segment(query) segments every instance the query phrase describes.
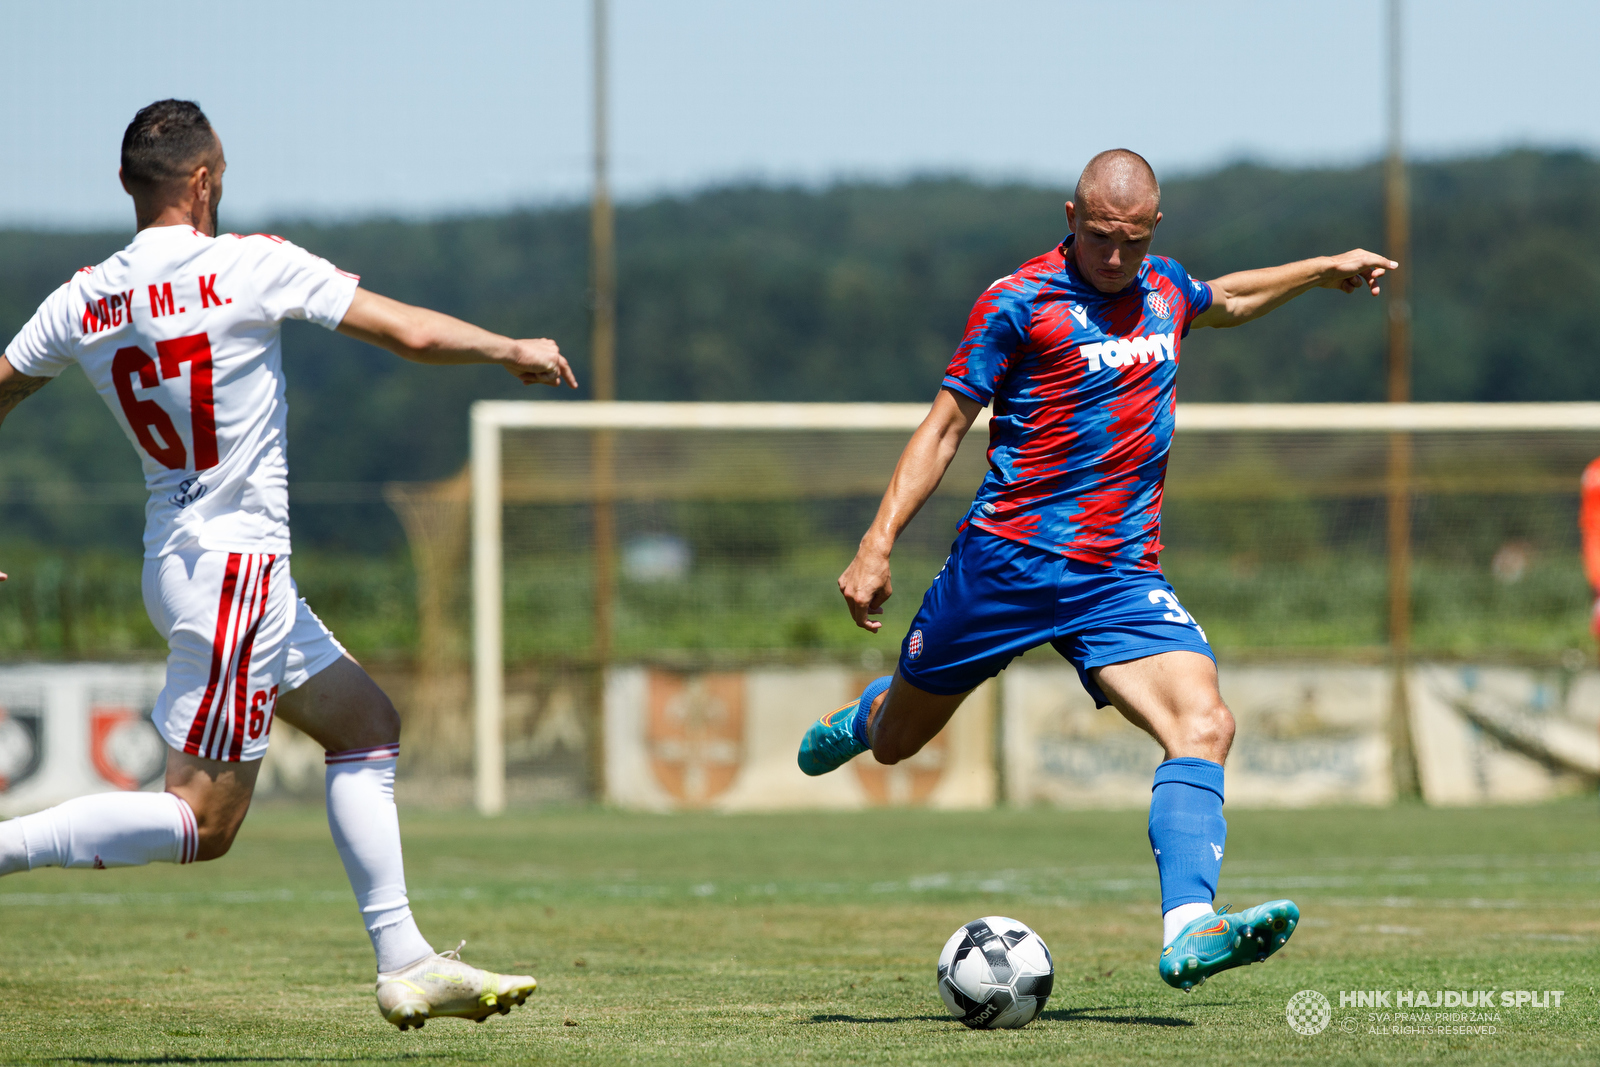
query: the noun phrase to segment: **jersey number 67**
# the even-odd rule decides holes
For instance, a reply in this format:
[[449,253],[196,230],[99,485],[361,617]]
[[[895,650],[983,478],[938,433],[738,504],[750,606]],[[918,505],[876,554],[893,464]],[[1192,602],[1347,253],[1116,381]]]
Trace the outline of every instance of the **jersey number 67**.
[[137,376],[140,388],[156,388],[163,379],[180,378],[182,363],[190,362],[190,403],[192,439],[195,453],[193,470],[202,471],[215,466],[218,461],[213,395],[211,348],[206,334],[197,334],[156,342],[161,375],[158,380],[156,364],[144,350],[134,345],[117,350],[111,372],[120,404],[138,443],[158,462],[172,470],[188,468],[188,455],[168,413],[153,399],[140,400],[135,396],[133,378]]

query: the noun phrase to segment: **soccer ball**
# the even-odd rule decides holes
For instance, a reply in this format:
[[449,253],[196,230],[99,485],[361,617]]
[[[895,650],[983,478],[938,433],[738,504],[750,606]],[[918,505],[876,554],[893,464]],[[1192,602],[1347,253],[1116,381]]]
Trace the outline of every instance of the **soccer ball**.
[[973,921],[955,932],[946,943],[938,962],[938,989],[949,1011],[969,1027],[991,1029],[1024,1027],[1044,1009],[1053,988],[1053,960],[1043,940],[1027,926],[1010,918],[992,916]]

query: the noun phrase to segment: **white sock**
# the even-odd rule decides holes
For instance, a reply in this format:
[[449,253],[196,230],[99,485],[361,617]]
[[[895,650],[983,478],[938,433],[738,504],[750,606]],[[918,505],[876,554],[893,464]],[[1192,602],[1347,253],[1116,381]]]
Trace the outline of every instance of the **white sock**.
[[1192,902],[1176,906],[1163,914],[1163,947],[1172,943],[1185,926],[1199,916],[1214,914],[1214,908],[1209,904],[1201,902]]
[[188,863],[195,860],[198,842],[195,818],[187,803],[172,793],[114,792],[76,798],[49,809],[0,824],[0,875],[41,867],[100,868],[143,865],[154,862]]
[[0,824],[0,876],[28,870],[26,842],[18,820],[14,818]]
[[411,912],[406,891],[398,816],[394,801],[393,786],[399,744],[327,753],[326,790],[328,822],[377,956],[377,970],[389,974],[434,952],[419,932]]

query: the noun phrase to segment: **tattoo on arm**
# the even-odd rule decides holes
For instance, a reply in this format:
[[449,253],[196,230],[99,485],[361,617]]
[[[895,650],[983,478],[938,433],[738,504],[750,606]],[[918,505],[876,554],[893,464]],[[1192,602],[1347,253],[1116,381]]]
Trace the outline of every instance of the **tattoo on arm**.
[[51,379],[44,377],[33,377],[20,374],[14,374],[4,381],[0,381],[0,411],[8,410],[47,384]]

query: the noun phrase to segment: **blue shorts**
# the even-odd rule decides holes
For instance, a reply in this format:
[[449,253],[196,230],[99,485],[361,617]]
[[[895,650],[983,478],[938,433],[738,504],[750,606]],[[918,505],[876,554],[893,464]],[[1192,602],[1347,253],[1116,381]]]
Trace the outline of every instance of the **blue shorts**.
[[915,687],[936,694],[964,693],[997,674],[1016,656],[1047,641],[1076,668],[1084,688],[1101,708],[1111,703],[1088,674],[1091,669],[1173,650],[1194,651],[1216,660],[1201,627],[1181,605],[1160,571],[1093,566],[968,526],[953,543],[950,556],[929,589],[903,643],[898,667],[902,676]]

